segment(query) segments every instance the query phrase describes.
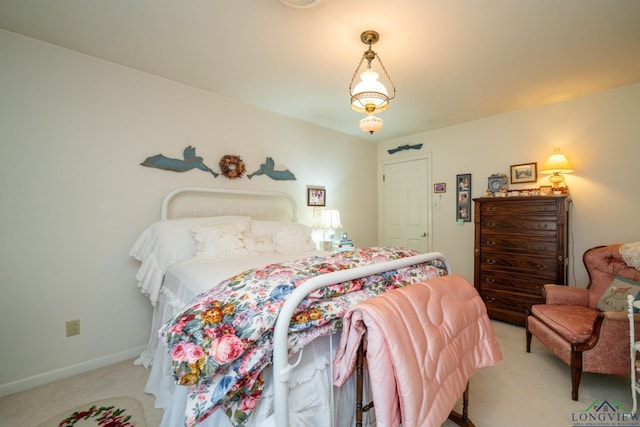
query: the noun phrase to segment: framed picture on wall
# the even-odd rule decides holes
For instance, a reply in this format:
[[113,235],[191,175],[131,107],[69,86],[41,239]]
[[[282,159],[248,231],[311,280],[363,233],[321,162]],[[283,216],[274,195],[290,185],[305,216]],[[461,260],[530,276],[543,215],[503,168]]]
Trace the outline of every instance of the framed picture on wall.
[[522,183],[537,182],[537,162],[532,163],[513,165],[510,166],[510,182],[513,184],[518,183]]
[[309,186],[307,189],[307,206],[317,206],[322,207],[326,206],[326,191],[324,187],[316,187]]
[[456,221],[471,222],[471,174],[459,174],[456,178]]

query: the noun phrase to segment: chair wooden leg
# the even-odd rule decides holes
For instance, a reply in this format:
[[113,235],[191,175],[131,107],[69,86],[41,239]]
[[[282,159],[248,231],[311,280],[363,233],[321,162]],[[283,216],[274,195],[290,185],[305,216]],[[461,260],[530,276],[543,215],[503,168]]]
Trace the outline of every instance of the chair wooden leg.
[[571,355],[571,368],[572,396],[572,400],[577,401],[578,399],[578,392],[581,379],[582,367],[582,352],[578,351],[572,350]]
[[526,352],[529,353],[530,353],[532,337],[532,335],[527,326],[526,331]]

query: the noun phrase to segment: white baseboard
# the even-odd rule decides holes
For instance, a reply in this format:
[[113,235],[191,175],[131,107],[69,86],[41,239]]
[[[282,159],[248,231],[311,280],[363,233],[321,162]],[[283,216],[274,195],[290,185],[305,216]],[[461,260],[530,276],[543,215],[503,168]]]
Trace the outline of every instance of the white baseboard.
[[135,348],[83,362],[70,366],[47,372],[9,383],[0,384],[0,397],[6,396],[12,394],[59,380],[86,372],[104,367],[130,359],[138,357],[146,346],[142,346]]

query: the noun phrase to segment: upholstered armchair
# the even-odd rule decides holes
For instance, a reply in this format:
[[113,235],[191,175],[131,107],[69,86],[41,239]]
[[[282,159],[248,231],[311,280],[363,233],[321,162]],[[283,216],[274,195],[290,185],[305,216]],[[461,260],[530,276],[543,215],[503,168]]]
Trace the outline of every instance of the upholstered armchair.
[[[570,366],[572,386],[572,400],[578,400],[578,391],[582,372],[613,374],[630,374],[630,333],[626,299],[627,293],[633,292],[634,298],[640,289],[632,289],[634,282],[640,281],[640,270],[628,265],[624,260],[620,252],[621,243],[588,249],[582,257],[589,276],[589,285],[585,288],[570,287],[550,284],[543,287],[544,304],[532,305],[527,321],[526,330],[526,351],[530,353],[532,336],[534,336],[553,353]],[[640,314],[635,314],[636,340],[640,339]]]

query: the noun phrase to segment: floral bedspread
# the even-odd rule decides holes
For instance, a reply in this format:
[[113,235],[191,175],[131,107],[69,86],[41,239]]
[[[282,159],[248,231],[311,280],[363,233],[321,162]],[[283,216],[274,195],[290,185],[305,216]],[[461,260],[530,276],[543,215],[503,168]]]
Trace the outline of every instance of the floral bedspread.
[[[273,330],[278,315],[286,297],[304,281],[317,275],[415,255],[419,253],[403,248],[365,248],[324,257],[310,257],[250,270],[226,280],[214,288],[200,295],[186,309],[160,329],[160,337],[167,343],[172,355],[174,375],[179,384],[190,386],[186,410],[186,426],[191,427],[202,421],[217,409],[223,409],[234,425],[242,425],[247,422],[263,390],[264,384],[261,371],[271,364],[273,345]],[[340,329],[342,317],[349,308],[363,300],[398,287],[447,273],[440,260],[428,263],[387,272],[320,288],[309,295],[298,307],[290,326],[289,341],[291,355],[295,353],[318,336],[330,334]]]

